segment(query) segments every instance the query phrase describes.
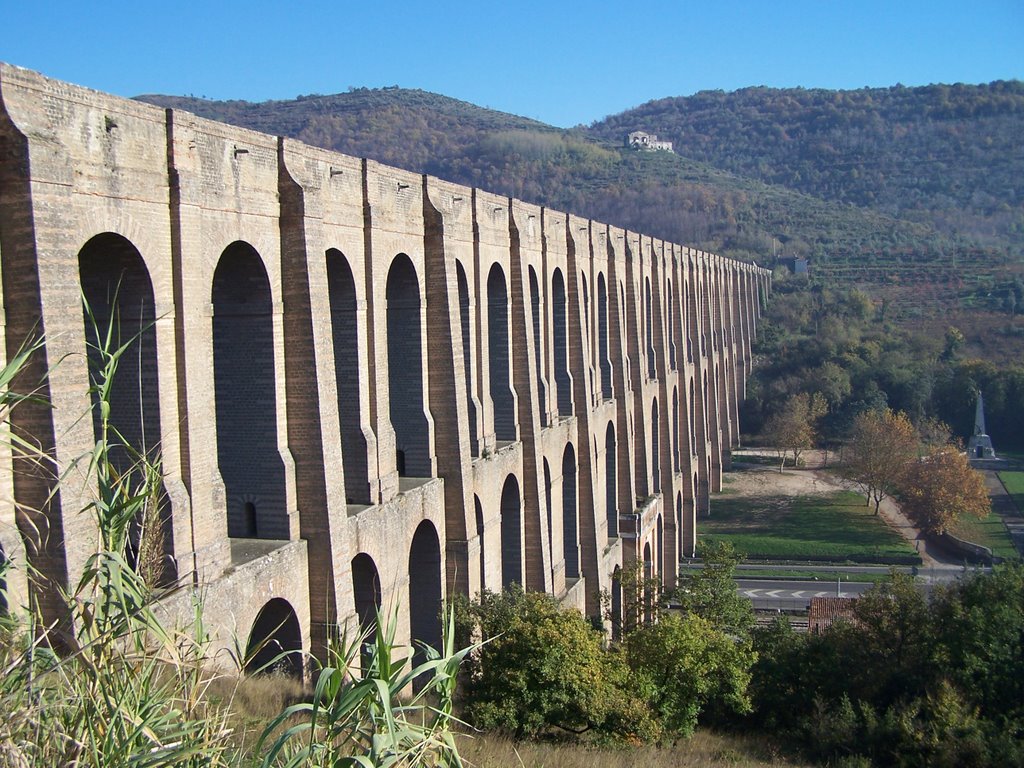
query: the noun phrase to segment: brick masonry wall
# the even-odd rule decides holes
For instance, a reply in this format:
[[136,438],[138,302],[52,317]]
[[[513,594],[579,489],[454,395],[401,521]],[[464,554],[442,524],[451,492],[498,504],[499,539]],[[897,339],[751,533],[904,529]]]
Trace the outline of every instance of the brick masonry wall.
[[[54,408],[26,412],[19,420],[65,468],[90,448],[88,385],[79,263],[87,243],[98,236],[130,246],[151,286],[155,327],[139,351],[143,394],[117,393],[123,413],[144,411],[145,424],[124,417],[132,436],[160,446],[166,473],[172,558],[179,578],[209,590],[220,635],[246,634],[267,601],[286,601],[295,611],[306,648],[321,653],[331,627],[355,623],[357,601],[401,605],[399,637],[436,632],[426,605],[453,590],[472,594],[502,583],[503,542],[528,588],[549,591],[596,617],[614,570],[651,555],[651,570],[671,582],[680,558],[693,554],[697,524],[739,434],[737,418],[762,300],[771,286],[768,271],[537,206],[172,111],[158,110],[0,64],[0,243],[5,353],[9,359],[33,326],[46,333],[46,348],[36,364],[69,357],[45,385]],[[8,457],[0,457],[0,479],[17,504],[0,508],[0,540],[5,556],[28,558],[59,586],[74,581],[92,544],[88,520],[78,513],[93,493],[90,478],[75,476],[45,505],[54,480],[26,475]],[[113,274],[122,256],[97,251],[94,274]],[[44,587],[41,600],[55,614],[60,605]],[[31,533],[40,524],[52,535],[40,542]]]

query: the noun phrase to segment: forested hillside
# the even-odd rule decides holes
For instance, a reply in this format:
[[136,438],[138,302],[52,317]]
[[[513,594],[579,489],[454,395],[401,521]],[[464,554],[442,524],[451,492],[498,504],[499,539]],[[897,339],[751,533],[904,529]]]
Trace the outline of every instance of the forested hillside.
[[942,85],[845,91],[751,88],[732,93],[702,92],[691,97],[661,99],[593,124],[587,133],[612,142],[637,125],[673,141],[677,153],[741,175],[798,190],[824,199],[843,202],[935,224],[942,231],[990,238],[1024,235],[1024,145],[1021,138],[1024,121],[1024,83],[1013,81],[976,86]]
[[[424,91],[387,88],[256,104],[158,96],[140,99],[424,173],[579,214],[722,254],[770,264],[773,253],[807,256],[812,260],[812,276],[828,285],[862,286],[889,318],[920,331],[941,334],[953,323],[965,333],[967,350],[997,361],[1024,357],[1024,302],[1015,292],[1024,273],[1024,115],[1024,83],[1002,82],[981,86],[939,86],[848,91],[748,89],[732,93],[713,92],[652,102],[587,127],[567,131]],[[645,130],[675,142],[676,154],[635,152],[622,146],[629,130]]]

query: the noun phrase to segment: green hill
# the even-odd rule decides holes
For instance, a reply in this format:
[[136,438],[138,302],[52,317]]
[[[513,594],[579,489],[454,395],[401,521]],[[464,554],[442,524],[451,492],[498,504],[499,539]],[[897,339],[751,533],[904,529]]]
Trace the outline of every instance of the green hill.
[[958,84],[845,91],[751,88],[732,93],[702,92],[690,97],[653,101],[590,126],[587,134],[606,141],[618,140],[625,132],[639,128],[674,141],[676,153],[744,176],[779,185],[819,197],[931,223],[944,232],[968,234],[1000,244],[1000,238],[1024,235],[1024,130],[1024,83],[1013,81],[974,86]]
[[[773,252],[810,257],[813,274],[828,283],[861,285],[887,307],[888,316],[932,333],[954,322],[964,330],[970,350],[994,359],[1024,357],[1024,306],[1014,305],[1014,281],[1024,274],[1024,152],[1024,84],[1014,82],[975,86],[939,86],[845,91],[749,89],[732,93],[713,92],[655,101],[587,127],[565,130],[424,91],[400,89],[353,89],[349,93],[256,103],[148,95],[140,99],[470,185],[739,258],[770,262]],[[674,141],[676,153],[632,151],[623,146],[626,132],[640,129]]]

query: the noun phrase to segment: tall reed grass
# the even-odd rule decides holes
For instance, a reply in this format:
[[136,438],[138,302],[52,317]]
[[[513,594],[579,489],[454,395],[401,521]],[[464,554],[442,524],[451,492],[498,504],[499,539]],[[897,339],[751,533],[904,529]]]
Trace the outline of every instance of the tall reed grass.
[[[96,494],[81,512],[92,516],[97,534],[96,548],[73,587],[62,595],[68,618],[66,626],[45,625],[30,607],[10,605],[7,594],[0,595],[0,684],[0,765],[13,767],[202,766],[462,766],[451,730],[455,676],[467,650],[455,651],[450,616],[442,653],[430,652],[426,661],[413,670],[411,650],[396,645],[394,616],[378,616],[377,630],[334,645],[330,665],[319,669],[314,689],[299,703],[284,707],[269,722],[255,723],[237,712],[236,696],[245,696],[246,686],[215,672],[209,661],[209,640],[200,597],[194,600],[192,620],[170,627],[156,612],[163,548],[159,540],[162,473],[156,453],[130,445],[111,420],[111,395],[119,361],[138,337],[119,345],[113,319],[107,329],[93,325],[95,343],[89,352],[97,439],[93,451],[80,461]],[[15,393],[12,383],[42,342],[28,345],[0,370],[0,424],[9,425],[11,411],[31,397]],[[6,433],[13,452],[47,462],[28,438]],[[415,683],[419,693],[407,702],[399,697]],[[4,560],[1,570],[29,566]],[[0,571],[0,590],[8,582]]]

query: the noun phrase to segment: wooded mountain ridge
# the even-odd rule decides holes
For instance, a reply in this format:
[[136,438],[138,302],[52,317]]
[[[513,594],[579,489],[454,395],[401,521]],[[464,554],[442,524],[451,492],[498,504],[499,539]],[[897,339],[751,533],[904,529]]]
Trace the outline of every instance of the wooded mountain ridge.
[[[851,91],[755,88],[656,100],[592,124],[565,130],[429,92],[396,88],[351,90],[347,93],[259,103],[148,95],[139,99],[423,173],[567,211],[730,256],[770,263],[773,253],[810,257],[814,274],[829,283],[866,285],[893,317],[911,323],[958,322],[979,352],[993,357],[1024,350],[1024,328],[1020,325],[1012,287],[1024,269],[1024,82],[1003,81],[982,85],[899,86]],[[673,142],[675,153],[627,150],[624,139],[630,130],[643,130]]]

